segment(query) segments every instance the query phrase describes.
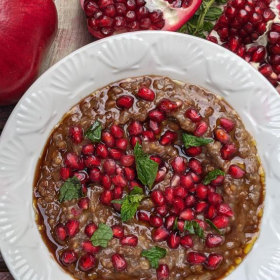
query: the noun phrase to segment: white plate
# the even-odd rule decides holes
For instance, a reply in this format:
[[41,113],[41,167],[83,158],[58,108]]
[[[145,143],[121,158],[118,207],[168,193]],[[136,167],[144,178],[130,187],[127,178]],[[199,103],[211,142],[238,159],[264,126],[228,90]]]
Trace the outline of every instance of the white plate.
[[42,240],[34,220],[34,211],[32,207],[32,194],[34,173],[38,158],[51,131],[67,110],[93,91],[110,83],[124,78],[149,74],[165,75],[175,79],[199,85],[224,97],[239,113],[247,128],[256,139],[259,153],[266,171],[267,192],[261,234],[252,251],[238,268],[225,279],[230,280],[280,280],[280,274],[280,97],[266,79],[247,63],[229,51],[205,40],[182,34],[166,32],[135,32],[137,33],[124,34],[97,41],[73,53],[55,65],[34,83],[17,105],[7,123],[0,141],[0,243],[2,254],[13,276],[19,280],[61,280],[72,279],[60,267],[53,258]]

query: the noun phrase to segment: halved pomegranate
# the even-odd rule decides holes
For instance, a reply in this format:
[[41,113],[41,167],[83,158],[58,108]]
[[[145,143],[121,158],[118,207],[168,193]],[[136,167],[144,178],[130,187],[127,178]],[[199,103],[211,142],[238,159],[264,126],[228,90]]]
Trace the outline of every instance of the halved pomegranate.
[[101,0],[97,1],[91,0],[81,0],[81,3],[87,18],[88,31],[96,38],[101,38],[120,33],[141,30],[165,30],[174,31],[178,29],[187,21],[192,17],[201,4],[202,0],[138,0]]

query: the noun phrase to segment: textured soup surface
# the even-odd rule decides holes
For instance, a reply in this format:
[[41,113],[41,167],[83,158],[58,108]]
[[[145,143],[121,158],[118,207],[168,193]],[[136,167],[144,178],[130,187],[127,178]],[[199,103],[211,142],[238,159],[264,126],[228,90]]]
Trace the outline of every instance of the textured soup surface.
[[[62,267],[78,279],[170,279],[203,280],[218,279],[222,277],[241,261],[247,252],[250,244],[258,234],[264,191],[262,170],[254,143],[237,114],[224,100],[193,85],[177,83],[165,77],[145,76],[116,82],[94,92],[72,108],[54,130],[48,140],[41,160],[38,165],[34,191],[35,202],[38,213],[38,223],[44,240]],[[126,154],[133,155],[133,146],[137,140],[141,142],[143,151],[160,159],[157,177],[151,189],[142,185],[135,168],[133,157],[122,157]],[[92,246],[90,239],[94,229],[91,234],[85,229],[87,225],[95,223],[96,227],[102,223],[109,226],[118,225],[123,227],[125,236],[134,235],[138,241],[125,244],[125,240],[113,237],[106,248]],[[142,186],[147,197],[141,201],[136,214],[133,218],[125,222],[121,220],[119,204],[110,204],[110,199],[120,199],[129,193],[135,185]],[[73,176],[77,177],[83,182],[79,186],[90,200],[73,199],[60,202],[61,187],[66,179]],[[163,267],[152,268],[147,258],[141,256],[142,251],[155,246],[166,249],[166,256],[160,259],[158,263],[167,265],[169,270],[168,276],[164,276]],[[93,143],[84,135],[97,120],[102,125],[102,137],[100,143]],[[184,133],[205,139],[210,139],[211,143],[189,148],[184,147],[182,139]],[[137,93],[147,87],[155,93],[155,99],[146,100]],[[118,253],[125,259],[126,265],[119,267],[120,263],[112,262],[112,255]],[[118,125],[123,129],[125,141],[111,129],[112,125]],[[205,179],[213,171],[219,170],[225,172],[206,183]],[[200,234],[184,226],[192,221],[200,228]],[[149,112],[155,109],[159,117],[155,122],[156,117]],[[124,100],[118,98],[125,95],[131,97]],[[144,221],[145,215],[150,216],[149,221]],[[69,159],[69,153],[75,157]],[[121,153],[122,159],[116,159]]]

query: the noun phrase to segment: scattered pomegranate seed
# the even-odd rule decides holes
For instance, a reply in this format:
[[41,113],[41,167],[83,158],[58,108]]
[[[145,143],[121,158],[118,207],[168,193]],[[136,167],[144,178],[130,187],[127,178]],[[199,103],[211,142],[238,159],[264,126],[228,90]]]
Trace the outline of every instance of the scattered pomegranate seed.
[[194,184],[192,177],[189,173],[188,175],[181,175],[180,178],[180,184],[184,187],[188,189],[190,189]]
[[87,210],[89,207],[89,198],[85,197],[86,198],[81,198],[78,202],[78,206],[82,209]]
[[132,136],[130,140],[131,146],[134,148],[136,144],[137,143],[142,144],[142,141],[140,137],[136,136]]
[[216,227],[220,229],[222,228],[226,228],[228,226],[229,222],[229,218],[227,216],[221,215],[219,215],[213,219],[213,222]]
[[143,128],[140,122],[138,121],[132,121],[128,127],[129,128],[127,128],[130,135],[137,136],[142,134],[143,130]]
[[174,196],[184,198],[187,196],[187,191],[184,187],[180,186],[176,187],[174,189]]
[[231,160],[234,156],[237,151],[237,150],[236,146],[232,143],[233,144],[225,144],[221,149],[221,157],[225,160]]
[[77,255],[74,251],[70,250],[66,250],[61,254],[60,258],[61,262],[66,266],[67,266],[76,262],[77,260]]
[[126,261],[122,255],[116,253],[112,255],[112,262],[115,269],[119,271],[122,271],[126,269],[127,265]]
[[65,158],[64,161],[66,166],[70,168],[76,170],[74,169],[79,169],[79,159],[77,155],[73,153],[67,153]]
[[112,148],[112,146],[113,148],[115,144],[115,140],[111,133],[104,131],[102,132],[102,136],[101,138],[102,140],[107,146]]
[[163,219],[160,217],[155,215],[151,215],[150,218],[150,222],[151,226],[156,227],[161,227],[163,224]]
[[185,172],[187,167],[187,162],[185,158],[178,156],[176,157],[172,160],[171,165],[175,173],[181,174]]
[[163,206],[159,206],[155,208],[155,212],[161,216],[163,217],[167,215],[168,209],[166,205],[161,205]]
[[245,173],[245,171],[238,166],[236,165],[231,165],[229,168],[228,172],[232,177],[236,179],[240,179],[240,178],[244,177]]
[[230,140],[230,136],[224,129],[220,128],[219,128],[214,131],[215,137],[217,140],[224,144],[228,143]]
[[101,185],[102,185],[104,189],[110,189],[112,183],[111,181],[111,177],[110,179],[109,175],[106,174],[102,176],[101,181]]
[[206,122],[202,121],[200,121],[197,125],[195,131],[194,130],[194,135],[199,137],[205,134],[208,128],[208,124]]
[[171,210],[171,212],[176,214],[177,215],[184,209],[185,205],[184,200],[182,198],[176,197],[173,200],[173,206]]
[[201,213],[205,211],[208,205],[205,201],[200,201],[196,204],[195,209],[196,213]]
[[133,165],[135,160],[134,155],[122,155],[121,160],[120,158],[120,162],[123,166],[128,167],[132,166]]
[[96,260],[94,256],[95,255],[89,254],[91,253],[86,253],[86,254],[82,256],[79,260],[79,266],[80,270],[85,271],[85,272],[89,271],[94,268],[96,264]]
[[165,264],[160,264],[156,270],[157,278],[157,280],[168,280],[169,278],[169,269],[167,265]]
[[151,111],[148,114],[149,118],[154,121],[160,123],[165,120],[165,114],[161,111],[157,109],[155,109]]
[[108,150],[106,146],[104,144],[100,143],[99,143],[96,148],[96,155],[104,159],[108,157]]
[[177,140],[177,133],[169,130],[164,133],[159,141],[161,145],[169,145],[173,143]]
[[143,211],[138,211],[137,216],[138,220],[145,222],[149,222],[150,221],[150,217],[147,212]]
[[120,241],[121,245],[126,246],[133,246],[133,247],[137,246],[138,242],[138,237],[132,234],[128,235],[127,235],[120,239]]
[[189,161],[188,166],[190,169],[198,175],[201,175],[203,170],[202,171],[202,166],[200,161],[194,158],[191,158]]
[[146,87],[141,87],[138,92],[137,95],[139,97],[147,101],[153,101],[155,99],[155,95],[154,91]]
[[160,131],[160,126],[158,122],[151,120],[149,120],[149,127],[156,135],[160,133],[161,129]]
[[110,129],[110,131],[113,136],[113,137],[117,138],[117,139],[125,137],[124,136],[124,132],[122,128],[120,126],[116,125],[112,125]]
[[112,159],[108,159],[104,161],[103,166],[103,170],[106,174],[110,175],[114,175],[116,171],[116,162]]
[[150,159],[156,162],[157,164],[158,162],[159,167],[162,163],[162,161],[160,157],[158,156],[150,156]]
[[231,132],[234,128],[235,127],[235,123],[231,120],[226,118],[220,118],[220,124],[227,132]]
[[194,244],[191,236],[190,235],[186,235],[182,237],[180,241],[181,246],[188,249],[188,248],[192,248]]
[[91,169],[89,173],[89,177],[92,182],[99,183],[102,177],[102,175],[100,169],[96,167],[95,167]]
[[130,181],[135,179],[136,175],[134,169],[129,167],[125,167],[124,170],[125,177]]
[[142,134],[143,138],[144,141],[148,141],[152,142],[155,141],[155,135],[153,131],[149,130],[146,130],[148,131],[144,131]]
[[176,103],[170,100],[166,99],[162,99],[157,106],[160,111],[167,113],[169,113],[177,109],[178,107]]
[[222,256],[218,254],[210,254],[208,257],[208,259],[206,263],[207,268],[213,270],[217,269],[219,265],[220,265],[223,260],[223,256]]
[[100,200],[102,204],[106,205],[110,205],[111,204],[111,200],[113,200],[113,195],[112,191],[108,190],[104,190],[101,194],[100,196]]
[[223,175],[219,175],[216,177],[217,178],[211,181],[211,185],[216,186],[217,186],[221,185],[224,181],[225,177]]
[[69,132],[70,136],[71,137],[73,142],[76,144],[78,144],[82,142],[83,138],[83,131],[81,127],[77,126],[73,126],[69,128]]
[[82,149],[82,154],[87,155],[92,155],[94,152],[95,148],[93,144],[87,144],[83,146]]
[[121,139],[117,139],[115,144],[117,148],[123,151],[126,151],[127,149],[128,144],[128,140],[125,138],[119,138]]
[[85,228],[85,233],[90,239],[94,233],[97,229],[98,228],[96,224],[92,223],[89,223]]
[[114,225],[113,227],[112,225],[113,236],[116,238],[120,239],[124,237],[124,231],[123,227],[118,225]]
[[174,189],[170,187],[167,187],[164,191],[164,195],[165,199],[168,204],[172,204],[173,203],[174,195]]
[[194,211],[190,208],[188,208],[184,210],[180,213],[179,218],[183,220],[187,220],[189,221],[193,220],[195,216]]
[[206,238],[206,239],[205,243],[207,247],[212,248],[216,247],[222,244],[223,240],[223,237],[219,235],[209,234],[208,234]]
[[79,229],[79,221],[75,220],[69,220],[65,225],[66,230],[68,235],[70,238],[73,237],[78,233]]
[[167,239],[167,243],[169,247],[169,248],[173,249],[177,249],[179,247],[181,238],[180,237],[177,233],[170,233],[170,234]]
[[119,108],[123,108],[128,109],[132,107],[134,102],[134,101],[133,97],[132,97],[128,95],[122,95],[124,96],[120,96],[116,101],[116,103]]
[[196,252],[189,252],[187,255],[187,262],[191,264],[191,265],[200,264],[204,263],[206,260],[206,256],[204,254]]
[[151,193],[151,198],[152,200],[157,206],[161,206],[165,204],[165,200],[163,192],[160,190],[155,190]]
[[196,195],[199,199],[203,200],[206,199],[208,193],[208,189],[205,185],[201,184],[199,184],[196,189]]
[[199,155],[199,153],[200,155],[202,151],[202,147],[198,146],[200,147],[192,147],[185,149],[186,154],[191,157],[194,157]]
[[155,180],[156,184],[157,183],[161,182],[165,177],[167,172],[167,168],[166,167],[162,167],[158,170]]
[[94,254],[98,253],[100,251],[100,247],[98,246],[94,246],[90,240],[86,241],[83,241],[82,244],[82,248],[85,252],[89,253]]
[[201,116],[199,114],[195,109],[191,108],[190,108],[185,112],[185,116],[194,122],[199,122],[201,120]]
[[216,206],[210,205],[207,211],[205,216],[210,219],[211,219],[215,218],[217,214],[217,211],[215,207]]
[[122,154],[122,152],[117,149],[110,149],[109,152],[110,157],[114,159],[115,160],[119,160],[121,158]]
[[112,178],[112,183],[116,186],[122,187],[123,188],[127,186],[127,182],[123,175],[121,174],[117,175]]
[[196,201],[196,197],[195,199],[194,195],[188,195],[185,200],[185,203],[186,207],[190,207],[194,206],[194,205]]
[[62,167],[60,170],[60,174],[61,178],[65,181],[71,176],[71,172],[70,168],[66,167]]
[[231,217],[233,216],[233,212],[231,208],[228,204],[224,203],[221,203],[217,208],[218,213],[222,215],[227,215],[225,216]]
[[160,242],[166,240],[169,235],[169,232],[164,227],[160,227],[155,229],[152,231],[152,237],[153,241],[158,242]]
[[113,190],[113,198],[116,199],[121,199],[123,195],[123,188],[118,186],[116,186]]
[[208,195],[208,200],[210,204],[217,205],[221,203],[223,199],[221,195],[217,193],[211,192]]
[[91,156],[87,156],[84,160],[85,166],[88,168],[97,167],[101,165],[101,160],[98,158],[92,155]]
[[59,223],[61,224],[58,224],[55,228],[55,234],[59,242],[60,240],[60,242],[63,241],[67,238],[67,233],[66,228],[62,225],[64,224]]

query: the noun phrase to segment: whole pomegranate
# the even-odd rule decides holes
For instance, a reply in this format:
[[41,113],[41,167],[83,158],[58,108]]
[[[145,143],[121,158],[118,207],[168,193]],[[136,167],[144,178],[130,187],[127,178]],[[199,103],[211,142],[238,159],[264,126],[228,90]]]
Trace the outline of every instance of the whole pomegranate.
[[192,17],[201,4],[202,0],[122,0],[81,0],[82,6],[86,15],[88,28],[89,32],[96,38],[101,38],[119,33],[141,30],[165,30],[174,31],[181,27],[182,25]]
[[41,61],[48,48],[51,44],[57,29],[57,12],[53,0],[0,0],[0,105],[8,105],[17,102],[22,95],[35,79],[38,74]]

